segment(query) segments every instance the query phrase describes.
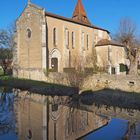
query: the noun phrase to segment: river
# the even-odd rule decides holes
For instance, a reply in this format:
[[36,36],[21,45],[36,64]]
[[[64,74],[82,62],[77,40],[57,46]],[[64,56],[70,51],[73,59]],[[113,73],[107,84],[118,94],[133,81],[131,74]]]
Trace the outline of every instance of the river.
[[[92,111],[86,107],[80,105],[75,101],[72,100],[72,97],[66,96],[48,96],[42,95],[35,93],[31,93],[27,91],[22,91],[17,89],[13,89],[2,87],[0,89],[0,140],[121,140],[127,132],[128,128],[128,120],[126,119],[114,118],[108,115],[105,115],[101,113]],[[92,106],[87,107],[92,109]]]

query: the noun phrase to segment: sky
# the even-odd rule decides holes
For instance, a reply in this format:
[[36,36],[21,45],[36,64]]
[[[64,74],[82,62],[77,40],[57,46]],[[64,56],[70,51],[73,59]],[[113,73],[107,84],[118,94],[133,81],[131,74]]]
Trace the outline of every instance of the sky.
[[[108,30],[113,34],[117,31],[117,27],[118,29],[120,19],[125,18],[130,18],[136,25],[138,32],[140,32],[140,0],[82,0],[82,2],[85,8],[88,18],[92,24],[97,26]],[[1,0],[0,5],[0,29],[6,28],[10,26],[19,16],[20,14],[24,9],[27,3],[27,0]],[[46,11],[56,14],[66,17],[71,18],[72,14],[77,2],[77,0],[31,0],[32,3],[36,4],[41,7],[46,9]]]

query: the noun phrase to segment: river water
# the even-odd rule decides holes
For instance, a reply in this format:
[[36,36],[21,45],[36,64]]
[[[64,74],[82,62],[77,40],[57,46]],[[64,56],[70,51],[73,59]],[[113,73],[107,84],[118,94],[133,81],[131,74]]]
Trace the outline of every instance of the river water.
[[65,96],[46,96],[28,92],[29,91],[23,91],[15,89],[0,88],[0,140],[77,140],[75,139],[82,140],[121,140],[127,131],[128,125],[128,121],[126,120],[116,118],[112,118],[109,116],[100,115],[96,113],[79,106],[76,102],[73,101],[71,97]]

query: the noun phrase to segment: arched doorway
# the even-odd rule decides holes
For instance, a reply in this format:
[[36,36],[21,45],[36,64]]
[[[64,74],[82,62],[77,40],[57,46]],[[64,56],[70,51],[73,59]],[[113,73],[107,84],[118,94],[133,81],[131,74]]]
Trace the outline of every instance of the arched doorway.
[[55,72],[60,72],[60,65],[61,59],[61,55],[59,50],[55,48],[55,49],[52,50],[50,54],[50,69],[51,69]]

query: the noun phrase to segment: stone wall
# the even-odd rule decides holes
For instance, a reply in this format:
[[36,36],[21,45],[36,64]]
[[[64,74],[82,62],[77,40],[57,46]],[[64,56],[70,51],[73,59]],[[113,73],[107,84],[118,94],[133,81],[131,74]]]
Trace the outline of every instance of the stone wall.
[[44,59],[42,56],[43,53],[47,51],[44,49],[46,46],[44,39],[45,38],[46,40],[46,34],[45,36],[46,31],[45,26],[46,26],[45,19],[45,13],[43,9],[31,4],[28,4],[25,8],[16,22],[16,33],[15,40],[17,45],[16,46],[16,55],[17,55],[14,61],[14,65],[16,63],[19,67],[26,68],[34,69],[36,68],[40,69],[46,67],[44,64],[45,62],[46,64],[46,57],[44,61]]
[[15,77],[29,79],[41,81],[46,81],[47,79],[47,78],[44,73],[41,69],[29,69],[31,70],[27,69],[19,69],[17,70],[13,70],[13,76]]
[[[140,76],[122,75],[110,75],[104,74],[98,75],[100,74],[94,74],[96,75],[91,75],[85,78],[85,79],[81,79],[80,84],[81,85],[80,88],[82,91],[87,90],[92,90],[94,91],[106,88],[122,90],[122,91],[133,92],[139,93],[140,91]],[[54,72],[46,73],[41,69],[21,69],[15,70],[14,68],[13,72],[13,76],[15,77],[28,79],[41,81],[45,81],[50,83],[61,84],[65,85],[70,86],[72,81],[75,82],[77,82],[73,80],[77,80],[76,77],[72,79],[70,79],[68,74],[64,73],[60,73]],[[81,81],[83,80],[83,82]]]
[[87,77],[84,81],[82,86],[82,90],[90,90],[92,89],[94,91],[106,88],[110,88],[115,90],[116,89],[123,90],[121,91],[134,92],[139,93],[140,91],[140,77],[138,76],[122,75],[92,75],[94,76]]
[[47,72],[41,69],[16,69],[18,70],[14,69],[13,72],[13,76],[19,78],[32,79],[30,80],[45,81],[51,83],[66,85],[68,85],[66,86],[70,85],[70,82],[68,78],[68,75],[64,73],[59,73],[55,72],[45,73]]

